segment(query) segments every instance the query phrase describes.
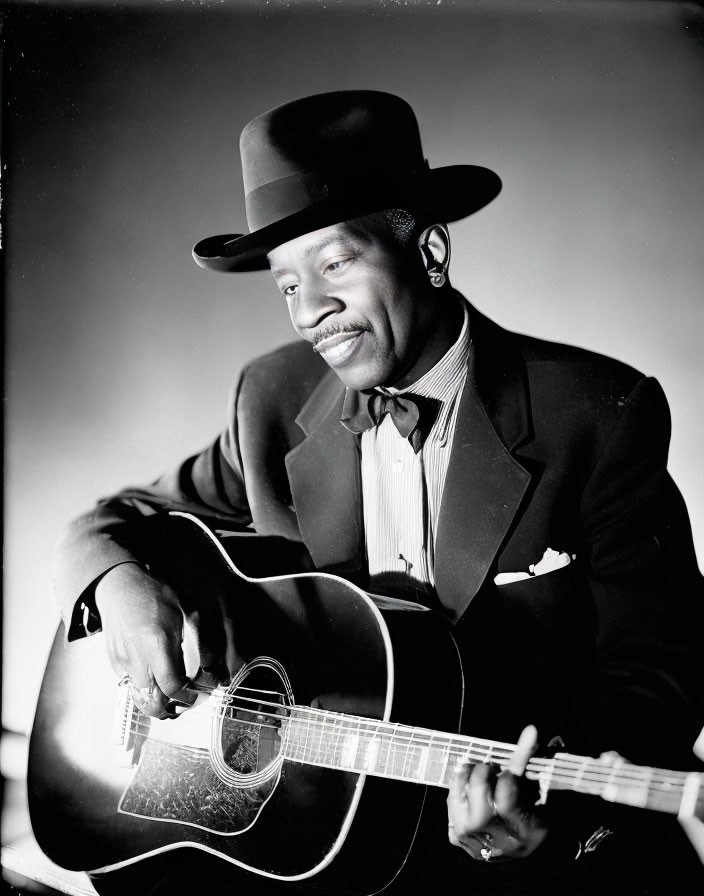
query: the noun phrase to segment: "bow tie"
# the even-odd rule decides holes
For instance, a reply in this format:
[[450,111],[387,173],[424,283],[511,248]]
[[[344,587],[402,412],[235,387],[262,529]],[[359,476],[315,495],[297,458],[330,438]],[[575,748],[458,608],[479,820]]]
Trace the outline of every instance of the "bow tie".
[[419,452],[423,443],[436,419],[441,403],[438,399],[406,393],[396,394],[385,391],[363,391],[347,390],[341,422],[351,432],[360,433],[380,424],[385,414],[389,414],[397,430],[402,437],[409,439],[415,453]]

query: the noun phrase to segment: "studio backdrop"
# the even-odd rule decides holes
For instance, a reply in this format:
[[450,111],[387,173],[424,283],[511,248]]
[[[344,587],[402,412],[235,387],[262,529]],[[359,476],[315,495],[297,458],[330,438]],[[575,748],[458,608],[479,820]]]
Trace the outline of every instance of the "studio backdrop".
[[348,88],[382,89],[405,97],[417,112],[427,157],[434,166],[462,163],[484,164],[500,173],[504,191],[490,207],[453,227],[452,281],[485,313],[504,326],[607,353],[661,379],[673,410],[672,472],[688,500],[700,557],[704,557],[704,479],[700,457],[704,440],[704,316],[701,299],[704,265],[701,214],[704,203],[704,16],[698,4],[638,0],[406,0],[269,0],[117,4],[107,2],[6,5],[4,28],[3,236],[7,306],[6,537],[4,644],[4,723],[13,730],[26,730],[58,615],[51,592],[49,555],[64,522],[122,485],[147,482],[212,440],[224,423],[228,390],[241,363],[294,337],[284,302],[269,274],[224,275],[203,271],[191,261],[191,245],[206,235],[240,231],[246,226],[237,144],[244,123],[274,105],[311,93]]

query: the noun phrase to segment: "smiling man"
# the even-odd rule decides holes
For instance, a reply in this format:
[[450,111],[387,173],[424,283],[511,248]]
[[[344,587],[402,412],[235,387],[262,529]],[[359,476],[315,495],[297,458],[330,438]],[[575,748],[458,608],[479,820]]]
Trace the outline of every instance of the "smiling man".
[[449,258],[449,237],[443,225],[432,226],[419,233],[411,216],[400,212],[372,215],[298,237],[272,250],[268,256],[274,278],[287,301],[294,330],[311,344],[349,389],[368,390],[380,385],[402,388],[416,381],[442,357],[459,334],[462,317],[458,300],[428,301],[430,268],[446,269]]
[[[446,224],[478,211],[498,194],[501,181],[492,171],[468,164],[432,170],[423,156],[415,116],[405,101],[385,93],[352,91],[310,97],[273,109],[246,125],[240,141],[250,233],[210,237],[194,247],[200,265],[226,273],[271,268],[300,340],[246,365],[235,387],[226,429],[213,445],[150,487],[124,490],[71,525],[58,548],[57,587],[70,640],[102,627],[117,677],[129,676],[135,700],[145,712],[158,716],[188,683],[181,647],[184,619],[181,594],[154,574],[141,523],[159,510],[189,510],[227,525],[285,539],[304,568],[336,573],[374,592],[430,607],[451,626],[464,667],[467,698],[462,730],[476,736],[520,743],[506,770],[478,761],[455,770],[448,798],[431,792],[411,857],[391,887],[394,893],[659,893],[671,888],[673,866],[681,882],[699,874],[695,856],[673,822],[613,811],[606,803],[552,799],[544,807],[524,773],[539,730],[545,741],[559,734],[571,752],[594,755],[613,749],[644,765],[690,768],[696,763],[689,751],[704,720],[700,640],[703,592],[684,503],[666,471],[670,420],[660,385],[626,365],[585,351],[504,331],[477,312],[450,284],[450,239]],[[191,613],[206,679],[230,681],[237,614]],[[190,856],[164,868],[154,893],[185,893],[203,859]],[[233,892],[275,892],[272,882],[239,884],[222,872]],[[419,667],[429,661],[420,642],[414,648]]]

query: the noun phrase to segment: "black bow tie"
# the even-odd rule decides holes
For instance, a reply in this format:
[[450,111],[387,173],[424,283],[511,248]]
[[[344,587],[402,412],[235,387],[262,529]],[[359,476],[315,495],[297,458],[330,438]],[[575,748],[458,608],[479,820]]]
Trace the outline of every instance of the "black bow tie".
[[408,393],[398,394],[377,390],[360,392],[347,389],[341,422],[350,432],[361,433],[379,424],[385,415],[389,413],[397,430],[402,437],[409,439],[415,453],[419,452],[423,443],[435,421],[441,404],[440,400]]

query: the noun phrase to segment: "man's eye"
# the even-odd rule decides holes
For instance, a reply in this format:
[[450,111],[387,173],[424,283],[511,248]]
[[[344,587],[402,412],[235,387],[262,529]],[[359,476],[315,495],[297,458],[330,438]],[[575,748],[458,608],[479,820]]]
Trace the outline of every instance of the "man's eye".
[[285,297],[292,297],[295,293],[298,287],[298,286],[294,284],[286,287],[282,289],[282,292]]
[[326,267],[325,270],[327,272],[334,272],[340,269],[345,265],[348,259],[341,259],[330,262]]

